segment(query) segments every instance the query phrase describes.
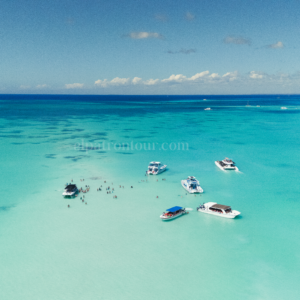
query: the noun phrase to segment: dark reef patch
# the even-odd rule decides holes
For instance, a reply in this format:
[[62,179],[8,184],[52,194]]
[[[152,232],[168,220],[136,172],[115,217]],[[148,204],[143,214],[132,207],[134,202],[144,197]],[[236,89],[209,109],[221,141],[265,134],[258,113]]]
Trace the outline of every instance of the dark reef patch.
[[0,206],[0,211],[7,211],[15,206]]
[[45,157],[48,158],[55,159],[56,157],[55,158],[56,154],[46,154]]
[[21,138],[24,136],[20,135],[12,135],[14,134],[5,135],[1,134],[3,135],[0,135],[0,139],[1,137],[6,138]]
[[10,131],[9,133],[14,134],[19,134],[23,132],[23,130],[12,130],[14,131]]
[[38,136],[28,136],[26,137],[32,139],[37,138],[46,138],[50,137],[45,135],[42,135]]
[[105,132],[96,132],[98,133],[94,133],[93,135],[98,136],[107,136],[107,133]]
[[125,152],[116,152],[116,153],[120,154],[131,155],[135,153]]
[[81,155],[77,156],[66,156],[63,158],[70,159],[75,162],[85,157],[89,157],[88,156]]

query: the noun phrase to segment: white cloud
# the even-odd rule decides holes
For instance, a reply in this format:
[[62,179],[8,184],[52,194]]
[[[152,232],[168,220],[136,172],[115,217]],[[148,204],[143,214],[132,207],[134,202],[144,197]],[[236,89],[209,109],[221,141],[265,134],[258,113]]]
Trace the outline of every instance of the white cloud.
[[279,48],[284,48],[284,44],[280,41],[277,42],[277,43],[265,46],[268,48],[278,49]]
[[236,71],[232,72],[228,72],[226,73],[221,77],[227,80],[232,81],[236,80],[238,77],[238,72]]
[[[227,94],[250,93],[272,93],[289,92],[300,93],[300,72],[294,74],[278,73],[270,75],[262,72],[252,71],[241,75],[238,71],[225,72],[222,76],[217,73],[211,73],[207,70],[189,77],[183,74],[173,74],[167,78],[157,79],[159,78],[143,79],[138,77],[128,78],[121,78],[117,77],[111,80],[104,79],[95,81],[95,86],[106,87],[111,91],[118,94],[146,94],[150,93],[155,94],[198,94],[204,93],[213,94]],[[105,90],[103,93],[107,93]]]
[[102,87],[106,87],[108,84],[108,83],[107,79],[101,80],[100,79],[95,81],[95,85],[102,86]]
[[[121,78],[117,77],[109,81],[107,79],[101,80],[96,80],[94,84],[98,86],[104,87],[113,86],[126,85],[130,83],[130,78]],[[136,76],[135,78],[137,78]]]
[[200,73],[198,73],[190,77],[189,80],[193,80],[192,81],[196,80],[200,78],[202,78],[210,73],[209,72],[208,70],[206,71],[204,71]]
[[121,78],[117,77],[113,79],[110,82],[111,85],[124,85],[129,83],[130,79],[131,78]]
[[46,84],[40,84],[42,85],[37,85],[36,88],[39,89],[47,88],[49,86]]
[[215,79],[215,78],[219,78],[220,77],[218,73],[213,73],[208,77]]
[[186,80],[187,78],[187,77],[181,74],[175,75],[174,74],[172,75],[168,78],[167,79],[163,79],[162,82],[182,82]]
[[192,21],[191,20],[195,19],[195,15],[189,12],[186,12],[185,17],[188,21]]
[[251,71],[249,77],[253,79],[261,79],[265,76],[263,74],[255,72],[256,71]]
[[150,79],[142,82],[146,85],[155,85],[156,84],[161,80],[157,79]]
[[132,80],[133,85],[134,84],[137,84],[141,82],[142,80],[142,78],[136,77],[135,76]]
[[251,43],[250,39],[247,39],[240,36],[238,37],[231,36],[227,36],[227,37],[223,39],[223,42],[227,44],[233,44],[242,45],[244,44],[251,45]]
[[78,89],[83,88],[84,84],[80,83],[75,83],[71,84],[65,84],[65,88],[68,89]]
[[150,38],[159,39],[164,39],[164,36],[159,33],[155,32],[132,32],[129,34],[124,36],[131,38],[132,39],[152,39]]

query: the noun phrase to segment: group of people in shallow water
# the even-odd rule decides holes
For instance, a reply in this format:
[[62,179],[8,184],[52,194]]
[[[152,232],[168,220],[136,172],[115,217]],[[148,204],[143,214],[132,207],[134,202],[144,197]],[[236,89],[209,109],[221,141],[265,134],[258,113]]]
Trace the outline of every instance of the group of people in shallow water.
[[90,188],[90,186],[88,185],[85,186],[86,189],[85,190],[81,187],[79,190],[79,192],[85,193],[89,192]]
[[[82,187],[77,191],[84,193],[86,193],[90,191],[90,186],[88,185],[86,185],[84,190]],[[112,194],[114,192],[114,188],[111,188],[109,185],[106,189],[107,194]],[[83,203],[85,201],[85,197],[83,194],[83,197],[80,197],[80,201],[81,199]],[[97,187],[97,191],[102,191],[102,184],[98,189]],[[123,188],[124,190],[124,186],[119,185],[119,188]],[[116,194],[115,196],[114,194],[113,198],[117,198]],[[80,181],[84,181],[84,179],[80,179]],[[73,182],[73,179],[71,179],[71,182]],[[78,195],[79,194],[74,195],[77,197]],[[70,205],[68,205],[68,208],[70,208]],[[103,182],[106,183],[106,181]],[[133,188],[133,186],[130,187]],[[84,203],[87,204],[87,202]],[[113,186],[113,183],[112,184]]]
[[[85,185],[85,189],[82,188],[82,186],[79,190],[79,192],[86,193],[90,191],[90,187],[89,185]],[[107,194],[111,194],[114,193],[115,190],[109,186],[106,189]],[[84,196],[79,199],[83,202],[85,201],[85,196],[83,195]],[[97,187],[97,191],[102,191],[102,184],[98,189]],[[124,190],[124,186],[120,185],[119,184],[119,188],[123,188]],[[146,180],[140,180],[143,182],[147,182],[147,178]],[[116,194],[115,196],[114,194],[113,198],[117,198]],[[80,179],[81,182],[85,181],[83,180],[85,179]],[[166,179],[164,178],[161,180],[165,181]],[[73,179],[71,179],[71,182],[73,182]],[[158,196],[155,198],[159,198]],[[106,183],[106,181],[103,182]],[[133,186],[130,187],[133,188]],[[84,203],[87,204],[87,202]],[[70,205],[67,206],[70,207]],[[77,194],[76,197],[78,196]],[[158,179],[157,180],[158,182]],[[113,186],[113,183],[112,184]]]

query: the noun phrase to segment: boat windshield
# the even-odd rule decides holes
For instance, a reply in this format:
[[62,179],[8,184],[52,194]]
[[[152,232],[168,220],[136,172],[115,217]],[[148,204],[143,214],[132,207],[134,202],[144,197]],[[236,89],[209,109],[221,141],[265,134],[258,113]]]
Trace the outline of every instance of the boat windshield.
[[215,208],[209,208],[209,210],[212,210],[210,211],[221,213],[222,211],[222,210]]
[[158,167],[158,164],[155,164],[151,163],[150,162],[149,167]]
[[189,186],[193,189],[197,189],[197,185],[196,184],[192,184]]

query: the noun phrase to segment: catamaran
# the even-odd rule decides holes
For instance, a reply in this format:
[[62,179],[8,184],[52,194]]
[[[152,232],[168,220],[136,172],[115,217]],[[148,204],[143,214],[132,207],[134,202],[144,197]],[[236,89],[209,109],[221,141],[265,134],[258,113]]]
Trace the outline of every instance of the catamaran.
[[217,216],[227,218],[234,218],[239,215],[240,215],[240,212],[235,210],[232,210],[230,206],[229,206],[218,204],[214,202],[210,202],[202,204],[198,207],[197,208],[198,211],[201,212],[214,215]]
[[148,167],[148,171],[147,169],[146,174],[151,175],[157,175],[165,171],[167,166],[168,165],[163,165],[162,163],[153,161],[152,163],[151,161]]
[[215,164],[222,170],[233,170],[238,171],[238,169],[235,165],[235,164],[231,159],[227,158],[223,159],[225,160],[219,161],[215,161]]
[[184,189],[185,189],[190,193],[203,193],[203,190],[200,185],[198,180],[194,177],[193,176],[189,176],[186,180],[181,180],[181,183]]
[[163,221],[174,219],[182,215],[190,213],[186,211],[185,208],[177,206],[175,206],[166,210],[168,212],[163,212],[163,213],[160,217]]
[[64,196],[68,196],[71,197],[78,193],[78,189],[76,185],[74,184],[68,184],[65,188],[65,189],[62,195]]

